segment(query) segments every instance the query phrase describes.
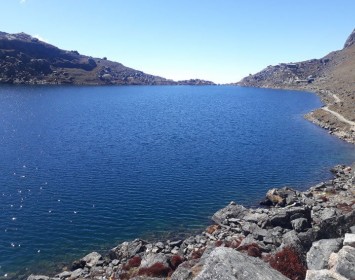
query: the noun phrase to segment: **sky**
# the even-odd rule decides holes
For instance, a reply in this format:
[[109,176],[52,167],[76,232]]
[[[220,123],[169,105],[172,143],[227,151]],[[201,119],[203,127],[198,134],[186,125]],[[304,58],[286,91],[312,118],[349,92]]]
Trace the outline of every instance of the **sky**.
[[100,0],[0,0],[1,7],[0,16],[0,31],[11,33],[26,32],[65,50],[76,50],[83,54],[95,57],[106,57],[111,60],[118,61],[126,66],[152,74],[175,80],[198,78],[221,83],[237,82],[245,76],[256,73],[269,65],[273,65],[283,62],[293,62],[322,57],[331,51],[341,49],[347,37],[355,27],[355,0],[299,0],[295,1],[275,0]]

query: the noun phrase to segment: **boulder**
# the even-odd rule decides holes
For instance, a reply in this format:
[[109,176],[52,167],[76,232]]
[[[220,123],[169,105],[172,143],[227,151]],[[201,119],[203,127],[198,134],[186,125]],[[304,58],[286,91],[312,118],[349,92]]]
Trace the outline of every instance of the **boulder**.
[[270,223],[272,227],[280,226],[284,228],[291,228],[289,217],[285,209],[279,209],[275,212],[274,212],[272,216],[270,217],[269,222]]
[[79,277],[84,275],[85,271],[82,269],[80,268],[76,270],[71,273],[71,275],[70,279],[75,279]]
[[79,268],[84,268],[86,263],[86,262],[81,259],[82,260],[76,260],[72,263],[71,268],[72,272],[73,271]]
[[125,259],[129,259],[138,254],[145,251],[147,242],[144,241],[139,239],[137,239],[131,242],[124,242],[120,245],[110,250],[109,255],[112,260],[115,259],[120,259],[118,260]]
[[260,203],[263,205],[274,205],[283,206],[292,204],[298,201],[298,192],[290,188],[286,187],[278,189],[276,188],[272,189],[267,192],[265,200]]
[[299,219],[292,220],[291,223],[292,227],[296,232],[300,232],[303,231],[309,227],[309,224],[307,219],[305,218],[297,218]]
[[242,227],[241,227],[244,234],[245,235],[249,234],[249,233],[253,235],[256,239],[260,240],[264,239],[262,238],[268,235],[268,234],[267,230],[260,228],[257,224],[246,222],[242,224]]
[[[189,280],[193,279],[200,270],[198,265],[197,267],[196,265],[198,262],[198,260],[189,260],[191,261],[186,261],[184,262],[180,265],[178,267],[175,271],[171,276],[171,280],[180,280],[184,279],[185,280]],[[195,267],[194,268],[194,269],[191,268]]]
[[70,277],[72,273],[68,271],[63,271],[65,272],[60,273],[57,275],[55,275],[61,279],[65,279]]
[[311,211],[309,207],[307,206],[301,206],[297,207],[293,206],[293,207],[278,208],[272,209],[269,214],[270,216],[269,220],[265,223],[264,227],[269,227],[267,228],[279,226],[288,229],[292,229],[291,221],[300,218],[305,218],[308,222],[311,218]]
[[269,218],[267,214],[265,213],[248,213],[250,214],[246,214],[243,218],[245,221],[255,223],[259,225],[260,226],[264,225],[268,219]]
[[218,211],[212,216],[212,220],[218,224],[227,224],[227,220],[231,218],[234,218],[241,219],[247,214],[249,210],[244,207],[245,206],[234,204],[236,203],[231,202],[228,206]]
[[347,280],[349,279],[345,278],[333,271],[330,271],[325,269],[323,270],[308,270],[306,276],[305,280]]
[[107,81],[111,81],[112,79],[112,75],[107,73],[105,75],[104,73],[101,77],[101,79]]
[[252,244],[258,244],[258,241],[255,239],[254,238],[252,235],[247,235],[241,242],[239,246],[244,247],[246,247]]
[[86,266],[88,266],[90,268],[96,265],[102,258],[102,257],[99,253],[95,252],[93,252],[87,255],[83,258],[82,257],[81,261],[85,262]]
[[344,277],[348,279],[355,279],[355,248],[349,246],[345,246],[338,252],[338,256],[332,268],[332,270],[336,272]]
[[307,263],[308,269],[314,270],[318,270],[328,268],[328,262],[330,255],[334,252],[338,252],[342,245],[342,239],[324,239],[314,242],[313,243],[311,248],[307,253]]
[[301,232],[298,233],[298,237],[300,240],[305,251],[308,251],[311,247],[313,242],[317,240],[318,230],[317,228],[309,228],[308,230]]
[[336,216],[337,214],[336,210],[333,208],[324,208],[326,209],[322,209],[319,214],[320,214],[320,218],[321,220],[325,220],[330,219]]
[[26,279],[29,280],[49,280],[49,277],[41,275],[31,275]]
[[153,253],[149,253],[145,255],[144,256],[140,264],[140,268],[145,268],[150,267],[155,264],[157,263],[161,263],[168,267],[169,266],[168,262],[168,258],[165,254],[161,253],[156,253],[158,254]]
[[[235,279],[242,280],[284,280],[288,279],[279,272],[271,268],[268,264],[257,258],[250,257],[231,248],[219,247],[213,250],[210,254],[193,267],[191,268],[192,274],[197,276],[189,279],[204,280],[211,280],[220,279],[231,280]],[[178,270],[172,274],[172,279],[178,279],[173,275],[180,272]]]
[[263,239],[263,242],[266,244],[273,244],[277,246],[281,245],[282,241],[282,228],[280,227],[275,227],[273,228],[268,230],[267,233],[267,237],[266,235]]
[[346,233],[345,236],[343,245],[346,246],[350,246],[355,248],[355,235],[354,233],[350,234],[351,233]]
[[[338,209],[336,210],[333,209],[334,211],[332,216],[323,220],[321,216],[321,218],[318,222],[318,228],[319,226],[318,235],[318,239],[322,239],[333,238],[342,236],[346,233],[349,232],[350,226],[355,224],[355,210],[353,210],[345,214],[338,213]],[[332,212],[328,212],[329,215]],[[321,212],[324,214],[324,211]]]
[[295,249],[298,253],[302,253],[304,252],[304,248],[302,243],[297,234],[296,231],[292,230],[283,235],[282,240],[282,246],[285,247],[291,247]]

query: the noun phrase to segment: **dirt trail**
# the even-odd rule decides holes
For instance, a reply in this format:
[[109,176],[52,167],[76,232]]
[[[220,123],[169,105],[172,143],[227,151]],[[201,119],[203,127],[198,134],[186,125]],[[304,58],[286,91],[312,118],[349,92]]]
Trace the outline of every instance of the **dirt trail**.
[[329,109],[327,106],[323,107],[322,109],[334,115],[335,116],[341,121],[355,127],[355,122],[349,120],[345,118],[345,117],[338,113]]
[[337,103],[341,102],[340,98],[335,94],[332,94],[333,97],[335,101],[335,103]]

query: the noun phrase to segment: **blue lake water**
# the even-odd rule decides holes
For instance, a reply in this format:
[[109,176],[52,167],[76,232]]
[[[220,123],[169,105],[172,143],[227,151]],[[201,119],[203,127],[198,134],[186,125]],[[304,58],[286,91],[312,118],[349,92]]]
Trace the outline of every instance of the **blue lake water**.
[[147,87],[30,87],[0,86],[0,275],[17,271],[45,271],[50,264],[70,261],[94,250],[104,250],[124,240],[140,237],[149,238],[169,236],[170,232],[180,233],[203,229],[207,225],[212,214],[232,200],[247,205],[256,205],[270,187],[293,186],[302,190],[316,182],[330,178],[329,168],[338,163],[351,163],[355,158],[355,147],[329,135],[325,131],[303,119],[303,114],[322,105],[317,96],[309,93],[277,90],[244,88],[223,86],[207,87],[169,86]]

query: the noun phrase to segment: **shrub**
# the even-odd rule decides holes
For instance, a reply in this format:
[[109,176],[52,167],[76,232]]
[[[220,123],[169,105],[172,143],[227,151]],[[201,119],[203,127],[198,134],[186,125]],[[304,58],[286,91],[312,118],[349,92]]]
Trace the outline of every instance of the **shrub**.
[[141,257],[139,256],[135,256],[131,258],[127,263],[123,265],[123,269],[126,270],[130,270],[130,269],[135,267],[139,267],[141,263]]
[[337,205],[337,208],[341,210],[344,213],[348,213],[352,211],[353,210],[353,206],[355,203],[353,200],[351,203],[350,201],[350,204],[345,203],[341,203]]
[[197,259],[201,258],[201,257],[203,254],[205,250],[205,248],[200,248],[200,249],[192,251],[191,256],[190,254],[191,259]]
[[170,259],[170,265],[173,270],[174,270],[183,262],[183,258],[181,256],[177,255],[173,255]]
[[251,244],[240,246],[236,249],[239,251],[242,251],[246,252],[249,256],[256,257],[260,258],[262,254],[261,254],[262,252],[258,244],[254,243]]
[[287,277],[293,280],[298,280],[305,279],[306,273],[306,267],[297,251],[291,247],[286,247],[281,251],[280,251],[274,255],[270,256],[268,260],[271,267],[280,272]]
[[138,275],[142,276],[159,277],[167,277],[171,273],[171,269],[163,264],[163,263],[158,262],[149,267],[139,269],[138,274]]
[[[119,279],[122,280],[129,280],[131,277],[128,273],[124,272],[125,273],[121,273],[119,276]],[[116,280],[116,278],[112,278],[109,280]]]

